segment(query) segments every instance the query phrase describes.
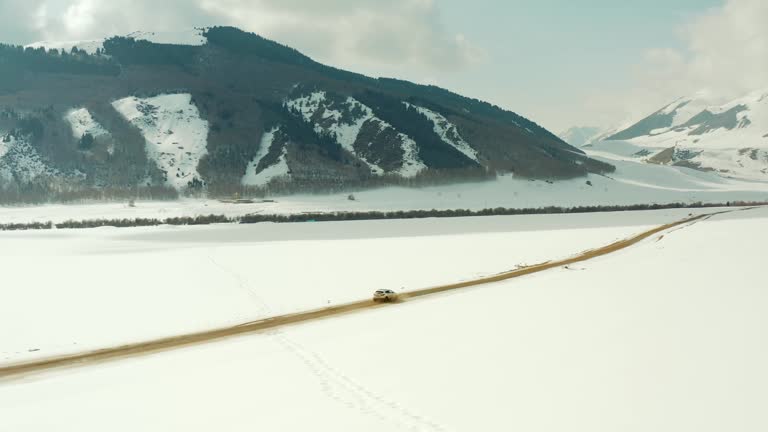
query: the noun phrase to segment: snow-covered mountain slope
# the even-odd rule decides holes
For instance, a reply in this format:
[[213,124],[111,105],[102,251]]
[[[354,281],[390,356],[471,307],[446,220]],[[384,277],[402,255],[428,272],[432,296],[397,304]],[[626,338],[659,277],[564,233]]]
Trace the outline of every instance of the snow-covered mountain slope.
[[478,153],[461,135],[456,125],[452,123],[445,117],[441,114],[429,109],[411,104],[406,102],[406,106],[414,107],[420,113],[428,118],[434,125],[434,131],[444,142],[452,146],[473,161],[478,162]]
[[[402,143],[403,156],[401,168],[395,173],[406,178],[415,176],[425,169],[426,165],[420,160],[418,152],[418,144],[411,138],[404,134],[399,133],[398,136]],[[380,124],[380,132],[385,132],[388,127],[384,124]]]
[[6,182],[15,181],[19,183],[28,183],[40,177],[57,177],[61,175],[59,171],[45,163],[37,150],[28,143],[26,139],[21,138],[17,138],[9,134],[4,135],[0,134],[0,182]]
[[286,158],[286,148],[284,144],[278,151],[278,156],[276,160],[269,161],[265,159],[277,139],[282,139],[278,136],[279,127],[265,133],[260,141],[258,152],[252,161],[250,162],[242,179],[243,186],[264,186],[274,179],[289,176],[289,169]]
[[641,145],[660,147],[669,147],[678,146],[690,148],[717,149],[768,148],[768,88],[718,106],[704,106],[695,99],[688,99],[668,107],[665,111],[671,120],[671,124],[653,129],[642,135],[634,136],[626,135],[626,130],[608,138],[612,140],[628,140]]
[[7,152],[11,146],[12,144],[12,137],[10,136],[6,133],[2,131],[0,131],[0,158],[2,158]]
[[632,126],[605,138],[607,144],[590,143],[583,149],[593,155],[598,146],[603,155],[609,157],[611,153],[622,154],[621,145],[617,143],[613,149],[611,142],[625,141],[638,148],[635,155],[645,161],[657,164],[674,164],[709,171],[714,171],[726,176],[763,180],[768,180],[768,90],[761,90],[720,105],[707,105],[712,96],[703,92],[694,97],[680,99]]
[[54,49],[69,52],[74,48],[85,51],[89,54],[94,54],[98,51],[103,48],[104,39],[98,39],[96,40],[63,41],[39,41],[26,45],[25,48],[30,48],[35,49],[42,48],[46,50],[50,50]]
[[[54,200],[87,191],[90,196],[99,196],[99,189],[109,188],[120,193],[140,187],[169,186],[180,190],[193,180],[196,192],[225,197],[251,183],[246,193],[312,193],[408,184],[412,186],[493,178],[496,173],[510,173],[529,178],[555,180],[581,178],[590,173],[611,173],[614,167],[591,159],[530,119],[503,108],[434,86],[420,85],[397,79],[372,78],[316,62],[293,48],[232,27],[216,27],[185,32],[137,32],[100,41],[36,44],[64,50],[79,45],[76,56],[0,44],[0,61],[20,65],[20,78],[0,83],[0,127],[6,130],[22,129],[44,160],[64,172],[80,166],[86,181],[38,191],[26,190],[17,199],[29,199],[30,192]],[[175,114],[165,111],[166,120],[136,111],[142,102],[134,98],[185,93],[192,96],[188,108],[179,107],[182,116],[201,117],[197,129],[210,128],[208,136],[183,137],[176,127],[159,125]],[[280,151],[258,156],[262,135],[278,126],[284,135],[284,165],[277,166]],[[262,184],[289,171],[291,175],[277,187]],[[81,141],[82,136],[105,134],[97,124],[110,133],[102,139]],[[264,168],[273,168],[263,176],[254,179]],[[113,108],[122,109],[122,117]]]
[[74,138],[79,140],[88,133],[95,138],[110,134],[104,127],[94,120],[90,112],[85,108],[80,108],[78,109],[74,109],[68,112],[65,117],[65,120],[70,124]]
[[671,129],[677,128],[682,126],[692,118],[709,107],[714,99],[713,95],[707,91],[701,91],[692,96],[680,98],[671,103],[654,113],[636,123],[628,125],[603,138],[605,140],[630,140],[641,137],[657,135]]
[[[193,30],[175,32],[163,31],[158,32],[144,31],[138,31],[125,35],[124,37],[160,44],[190,45],[193,46],[204,45],[207,41],[203,35],[204,29],[191,29]],[[39,41],[26,45],[25,47],[34,49],[41,48],[48,50],[55,49],[70,52],[73,47],[86,52],[89,54],[94,54],[103,49],[105,39],[95,39],[91,40],[61,41]]]
[[183,189],[195,181],[202,181],[197,169],[199,161],[207,152],[208,122],[202,119],[197,108],[192,102],[190,94],[167,94],[145,99],[130,97],[115,101],[112,105],[124,118],[140,129],[146,140],[146,150],[148,155],[166,175],[166,183],[177,189]]
[[[289,109],[296,110],[320,132],[327,132],[335,135],[337,142],[346,150],[364,162],[375,175],[392,173],[406,177],[412,177],[426,168],[418,156],[418,148],[414,140],[406,135],[397,131],[393,126],[377,117],[369,107],[351,97],[330,96],[326,91],[315,91],[285,102]],[[394,161],[390,144],[394,144],[399,157]]]

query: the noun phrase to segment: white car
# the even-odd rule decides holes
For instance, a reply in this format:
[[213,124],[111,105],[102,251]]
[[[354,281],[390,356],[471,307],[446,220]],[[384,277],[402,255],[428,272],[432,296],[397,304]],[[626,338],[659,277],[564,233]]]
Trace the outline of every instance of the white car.
[[397,293],[392,290],[388,289],[379,289],[374,292],[373,300],[376,302],[392,302],[396,301],[398,296]]

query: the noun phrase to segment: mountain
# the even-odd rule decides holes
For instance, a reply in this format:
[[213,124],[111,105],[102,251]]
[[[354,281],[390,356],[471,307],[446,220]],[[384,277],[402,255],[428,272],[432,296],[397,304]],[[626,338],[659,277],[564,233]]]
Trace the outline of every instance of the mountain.
[[604,130],[598,127],[580,127],[573,127],[563,132],[558,135],[562,140],[575,147],[581,147],[592,142],[604,132]]
[[197,193],[219,195],[237,192],[256,194],[338,190],[389,185],[417,185],[493,178],[498,171],[528,178],[563,179],[613,171],[613,166],[592,159],[537,124],[513,112],[433,86],[425,86],[395,79],[373,78],[323,65],[291,48],[228,26],[176,33],[139,33],[102,40],[55,43],[40,42],[26,47],[0,45],[0,201],[33,196],[95,196],[146,193],[152,196]]
[[[625,152],[627,148],[632,148],[634,157],[651,163],[682,166],[707,171],[713,171],[727,177],[736,177],[749,179],[768,180],[768,89],[754,92],[723,104],[710,104],[711,95],[703,92],[693,96],[679,99],[625,129],[605,138],[606,143],[600,145],[600,151],[609,151],[613,148]],[[617,141],[622,141],[633,146],[610,144]]]

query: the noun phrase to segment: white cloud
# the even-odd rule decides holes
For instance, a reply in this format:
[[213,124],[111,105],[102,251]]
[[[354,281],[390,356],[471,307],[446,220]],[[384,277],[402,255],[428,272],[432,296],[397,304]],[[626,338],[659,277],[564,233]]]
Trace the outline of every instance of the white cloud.
[[763,0],[728,0],[722,8],[710,12],[698,18],[685,29],[690,47],[690,54],[686,72],[695,85],[711,88],[714,92],[731,94],[744,92],[768,85],[768,8],[768,3]]
[[219,24],[236,26],[260,34],[296,48],[324,62],[362,72],[392,74],[416,78],[436,71],[457,69],[481,59],[483,54],[461,34],[443,28],[438,6],[434,0],[323,0],[79,0],[1,0],[0,5],[0,40],[18,43],[27,43],[40,40],[69,40],[88,39],[143,30],[152,31],[171,31]]
[[68,6],[65,11],[61,19],[64,27],[70,35],[76,36],[90,33],[94,27],[96,15],[99,11],[98,2],[93,0],[79,0]]
[[310,53],[322,61],[357,70],[371,71],[392,69],[415,68],[423,71],[433,69],[456,69],[475,62],[482,58],[482,52],[473,46],[463,35],[443,29],[437,4],[432,0],[343,0],[323,1],[287,0],[201,0],[201,6],[206,12],[223,17],[241,28],[259,33]]
[[635,70],[630,88],[599,91],[589,97],[587,105],[599,124],[620,123],[625,120],[636,120],[679,97],[702,92],[709,95],[710,103],[720,103],[762,88],[768,88],[768,3],[764,0],[726,0],[722,6],[706,11],[680,27],[680,33],[684,48],[680,49],[665,47],[648,50]]
[[129,33],[139,30],[157,31],[189,28],[202,25],[210,24],[210,18],[205,16],[200,9],[197,0],[165,0],[159,1],[137,0],[0,0],[0,41],[24,44],[41,40],[70,40],[99,38],[112,35]]

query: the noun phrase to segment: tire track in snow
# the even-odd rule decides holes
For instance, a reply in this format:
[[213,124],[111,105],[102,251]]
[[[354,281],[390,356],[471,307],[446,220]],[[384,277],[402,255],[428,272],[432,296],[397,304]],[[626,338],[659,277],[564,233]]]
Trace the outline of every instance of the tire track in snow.
[[[446,430],[437,424],[409,411],[396,402],[388,400],[344,374],[334,367],[316,352],[309,349],[289,337],[280,329],[268,330],[265,334],[288,352],[296,356],[319,381],[320,389],[327,397],[348,408],[376,418],[381,422],[391,424],[401,430],[440,432]],[[272,310],[268,303],[255,291],[250,289],[246,281],[240,273],[230,269],[216,261],[213,256],[208,255],[210,262],[220,270],[235,279],[239,287],[250,293],[259,305],[259,315],[268,316]]]
[[364,414],[374,417],[383,422],[391,424],[400,429],[414,431],[420,431],[443,432],[444,428],[420,415],[416,414],[394,401],[389,400],[335,368],[316,352],[309,350],[281,333],[277,333],[281,344],[300,358],[320,380],[323,392],[332,399]]
[[[178,348],[201,344],[241,335],[272,330],[287,326],[378,308],[393,306],[385,303],[377,303],[371,300],[363,300],[354,302],[307,311],[271,317],[228,327],[112,347],[0,367],[0,379],[6,379],[57,368],[91,365],[107,361],[146,355]],[[546,262],[482,278],[403,293],[400,297],[404,302],[420,297],[508,280],[608,255],[635,245],[660,233],[721,214],[754,209],[753,207],[722,211],[690,217],[679,221],[663,225],[597,249],[590,250],[568,258]]]
[[[691,221],[691,222],[677,227],[667,231],[666,233],[661,235],[657,238],[657,242],[661,241],[667,236],[677,231],[688,228],[700,222],[710,219],[717,214],[710,214],[699,219]],[[740,209],[737,211],[748,210],[753,208],[748,208],[746,209]],[[736,211],[738,210],[733,210]]]

